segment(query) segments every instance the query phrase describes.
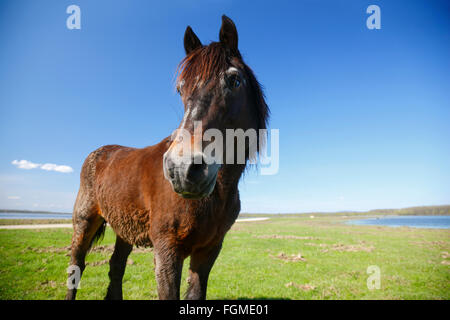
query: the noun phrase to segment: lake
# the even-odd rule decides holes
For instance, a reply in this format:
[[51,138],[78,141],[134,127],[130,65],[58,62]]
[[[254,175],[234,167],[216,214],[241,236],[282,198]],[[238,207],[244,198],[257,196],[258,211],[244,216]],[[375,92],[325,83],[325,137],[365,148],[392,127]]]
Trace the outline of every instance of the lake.
[[363,219],[359,220],[351,220],[346,222],[347,224],[358,225],[386,226],[395,227],[405,226],[417,228],[439,228],[446,229],[450,228],[450,216],[386,216],[384,217]]
[[0,212],[0,219],[70,219],[72,218],[72,214],[68,213],[67,214],[51,213],[18,213]]

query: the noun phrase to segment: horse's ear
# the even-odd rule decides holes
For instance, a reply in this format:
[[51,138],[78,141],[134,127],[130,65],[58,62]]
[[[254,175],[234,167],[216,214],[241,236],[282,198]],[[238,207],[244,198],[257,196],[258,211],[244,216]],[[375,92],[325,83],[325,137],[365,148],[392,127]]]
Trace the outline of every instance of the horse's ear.
[[201,41],[199,39],[193,31],[189,25],[186,29],[184,36],[184,45],[185,51],[187,55],[189,54],[196,49],[200,47],[202,47]]
[[236,27],[234,23],[231,19],[224,15],[222,17],[222,24],[219,35],[220,42],[224,44],[227,48],[231,49],[234,53],[238,51],[238,35]]

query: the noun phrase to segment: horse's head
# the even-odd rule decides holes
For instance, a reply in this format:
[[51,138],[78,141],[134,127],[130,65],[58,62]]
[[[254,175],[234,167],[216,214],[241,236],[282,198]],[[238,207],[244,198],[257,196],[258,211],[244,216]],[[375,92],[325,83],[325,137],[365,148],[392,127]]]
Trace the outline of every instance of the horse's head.
[[[243,61],[238,48],[238,36],[236,28],[232,20],[223,15],[219,37],[220,41],[204,46],[188,25],[184,37],[184,47],[187,55],[180,64],[177,82],[177,89],[183,102],[185,111],[182,121],[178,129],[173,133],[171,145],[164,155],[163,165],[165,178],[170,181],[175,192],[186,198],[199,199],[209,195],[214,189],[218,172],[222,165],[230,165],[235,164],[236,156],[234,152],[230,152],[230,145],[234,145],[236,138],[226,139],[229,129],[235,130],[242,129],[245,133],[249,129],[254,129],[259,138],[259,129],[265,129],[268,114],[268,110],[263,94],[257,81],[251,70]],[[253,152],[249,150],[249,144],[244,138],[245,149],[244,164],[257,150],[259,144]],[[208,145],[211,152],[211,144],[215,144],[213,153],[207,151]]]

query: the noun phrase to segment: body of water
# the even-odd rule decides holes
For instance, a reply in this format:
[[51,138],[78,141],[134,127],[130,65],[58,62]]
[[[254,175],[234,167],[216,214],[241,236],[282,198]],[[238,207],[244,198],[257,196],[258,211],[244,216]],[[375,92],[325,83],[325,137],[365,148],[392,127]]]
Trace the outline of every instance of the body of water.
[[48,213],[18,213],[0,212],[0,219],[70,219],[72,218],[72,214],[66,213],[68,214]]
[[450,228],[450,216],[385,216],[385,217],[362,219],[360,220],[351,220],[346,222],[347,224],[358,225],[369,225],[382,226],[399,227],[404,226],[418,228],[441,228],[446,229]]

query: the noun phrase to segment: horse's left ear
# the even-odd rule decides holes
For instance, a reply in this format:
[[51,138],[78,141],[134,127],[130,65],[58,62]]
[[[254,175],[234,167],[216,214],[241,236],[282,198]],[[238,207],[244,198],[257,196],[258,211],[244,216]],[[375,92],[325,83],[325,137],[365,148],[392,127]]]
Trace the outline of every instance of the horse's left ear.
[[231,51],[236,52],[238,51],[238,35],[236,27],[234,23],[231,19],[224,15],[222,17],[222,24],[219,35],[220,42],[224,44],[227,48],[231,49]]

